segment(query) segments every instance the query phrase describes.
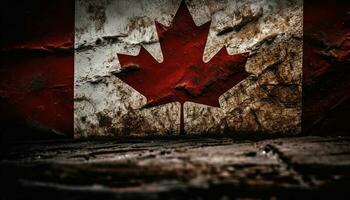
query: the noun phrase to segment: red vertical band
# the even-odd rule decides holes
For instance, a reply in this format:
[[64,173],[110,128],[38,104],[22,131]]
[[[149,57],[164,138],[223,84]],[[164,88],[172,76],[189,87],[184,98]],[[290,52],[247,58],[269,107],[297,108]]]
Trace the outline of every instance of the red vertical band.
[[9,1],[5,2],[1,9],[2,21],[1,36],[0,101],[0,108],[1,112],[0,119],[2,136],[11,137],[15,135],[17,131],[23,131],[21,137],[31,133],[27,130],[33,129],[37,132],[51,133],[55,135],[73,136],[73,90],[74,68],[74,51],[73,47],[74,35],[74,1],[70,0],[56,0],[52,1],[40,0],[33,0],[20,2],[16,1]]

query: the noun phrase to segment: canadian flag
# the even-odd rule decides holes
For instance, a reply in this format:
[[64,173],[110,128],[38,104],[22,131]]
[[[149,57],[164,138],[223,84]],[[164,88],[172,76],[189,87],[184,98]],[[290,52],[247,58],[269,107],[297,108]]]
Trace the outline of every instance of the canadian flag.
[[302,25],[302,2],[244,1],[209,2],[159,1],[126,2],[120,1],[87,3],[79,0],[76,4],[75,30],[74,115],[75,134],[81,138],[90,135],[165,135],[221,133],[232,132],[290,132],[299,133],[301,124]]
[[288,1],[252,0],[207,1],[155,0],[150,1],[113,0],[109,1],[59,1],[51,4],[38,1],[35,5],[42,15],[29,14],[26,20],[26,28],[21,40],[11,40],[11,32],[5,33],[10,40],[2,42],[2,61],[6,67],[1,68],[3,80],[0,84],[0,107],[10,116],[20,118],[27,123],[58,133],[71,133],[77,138],[103,136],[139,136],[158,135],[162,136],[204,134],[300,134],[302,125],[303,41],[303,1],[299,0]]

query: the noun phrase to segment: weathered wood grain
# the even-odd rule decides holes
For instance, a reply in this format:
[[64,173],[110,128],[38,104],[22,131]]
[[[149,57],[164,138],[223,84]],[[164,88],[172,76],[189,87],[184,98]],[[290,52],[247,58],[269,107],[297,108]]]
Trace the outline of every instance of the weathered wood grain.
[[330,194],[335,195],[348,195],[347,186],[350,182],[350,138],[326,137],[300,137],[254,141],[236,141],[230,138],[212,139],[201,139],[145,140],[137,139],[110,141],[72,141],[25,143],[17,144],[6,148],[3,152],[1,164],[2,176],[2,181],[6,199],[22,198],[79,199],[94,199],[98,197],[108,199],[212,199],[257,198],[286,198],[317,197],[322,198]]

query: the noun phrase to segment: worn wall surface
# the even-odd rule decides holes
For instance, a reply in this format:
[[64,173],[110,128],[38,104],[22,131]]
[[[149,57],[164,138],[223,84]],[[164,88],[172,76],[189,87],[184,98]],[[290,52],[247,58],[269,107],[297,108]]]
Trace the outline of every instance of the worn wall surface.
[[[224,133],[249,132],[277,134],[297,134],[301,132],[302,51],[303,6],[301,0],[287,1],[258,0],[228,1],[185,1],[197,27],[211,20],[211,25],[203,57],[204,62],[208,62],[222,47],[226,47],[230,54],[249,52],[249,57],[245,69],[250,75],[219,98],[220,108],[189,102],[184,103],[184,125],[186,134]],[[141,45],[159,62],[163,62],[163,56],[154,23],[155,20],[169,27],[180,4],[180,0],[174,1],[157,0],[159,1],[76,1],[75,34],[74,125],[75,137],[100,136],[137,135],[177,135],[180,131],[180,103],[175,102],[150,108],[143,108],[147,101],[146,97],[141,94],[115,76],[121,69],[117,54],[138,55]]]
[[[112,71],[118,72],[119,64],[115,53],[137,53],[141,44],[160,61],[161,56],[153,24],[153,18],[164,24],[170,24],[180,1],[155,2],[148,5],[146,1],[142,6],[124,4],[108,8],[113,2],[105,3],[107,12],[96,12],[92,10],[106,10],[102,6],[94,5],[89,8],[74,9],[74,1],[53,0],[49,2],[42,0],[21,1],[21,3],[6,0],[1,7],[1,28],[0,73],[0,128],[1,136],[7,138],[50,138],[60,136],[73,137],[73,104],[74,52],[73,48],[74,34],[74,21],[82,11],[91,13],[85,19],[85,27],[89,27],[93,32],[85,30],[86,45],[76,45],[75,53],[90,52],[91,62],[100,62],[98,69],[104,70],[108,65]],[[282,68],[278,61],[273,66],[275,56],[269,52],[274,51],[272,47],[284,48],[281,42],[294,29],[286,24],[282,26],[272,26],[276,23],[282,24],[288,17],[272,17],[274,12],[276,16],[285,16],[287,12],[279,11],[294,8],[288,3],[269,6],[272,2],[256,4],[263,7],[263,15],[256,10],[245,14],[234,9],[245,2],[235,5],[230,1],[220,1],[199,3],[186,1],[198,26],[211,19],[212,23],[209,40],[211,44],[226,44],[231,54],[243,51],[240,47],[248,48],[243,45],[236,45],[237,40],[255,43],[259,40],[265,41],[256,44],[256,53],[267,62],[259,61],[267,72],[254,70],[252,66],[252,55],[246,66],[247,71],[256,73],[221,97],[221,109],[198,105],[187,107],[193,103],[186,103],[186,116],[198,116],[191,118],[187,117],[186,129],[194,130],[201,127],[206,130],[221,130],[216,133],[232,130],[258,130],[260,126],[267,130],[277,124],[269,124],[267,119],[277,119],[283,121],[292,117],[293,102],[300,103],[292,91],[300,85],[277,84],[286,81],[293,83],[299,72],[291,76],[279,75],[289,73],[291,66]],[[349,26],[349,2],[330,1],[303,1],[303,80],[302,129],[304,134],[324,135],[335,134],[348,134],[350,129],[348,121],[349,111],[349,47],[348,42]],[[179,120],[179,104],[174,103],[172,108],[167,105],[152,108],[147,111],[140,111],[137,103],[129,101],[131,109],[127,111],[128,115],[118,115],[119,106],[107,108],[91,98],[85,104],[92,101],[98,111],[106,110],[113,119],[93,115],[81,116],[80,128],[96,126],[96,130],[86,134],[91,136],[104,133],[104,129],[119,133],[129,134],[138,129],[137,135],[142,135],[143,130],[149,130],[147,134],[153,133],[152,127],[162,127],[157,123],[131,130],[131,126],[146,124],[134,112],[147,112],[153,116],[160,110],[174,109],[167,118],[168,128],[173,130],[164,134],[177,133]],[[145,99],[125,84],[116,79],[109,72],[95,77],[96,85],[86,83],[85,87],[89,89],[96,87],[91,94],[96,99],[98,95],[112,91],[112,86],[105,87],[102,83],[108,79],[113,79],[125,88],[129,88],[133,94]],[[118,20],[130,12],[135,16],[131,23],[125,22],[113,25],[116,21],[108,20],[113,12]],[[88,24],[89,19],[102,18],[106,15],[105,25],[109,24],[109,29],[97,23]],[[205,56],[211,57],[220,45],[208,45]],[[195,114],[199,108],[203,114],[215,110],[215,114],[210,118]],[[289,45],[299,45],[300,36],[293,34]],[[122,120],[131,125],[117,128],[116,123]],[[102,47],[114,46],[116,48],[104,48],[114,52],[104,55]],[[101,61],[91,59],[99,52],[107,57],[98,56]],[[110,65],[105,64],[108,56],[113,60]],[[268,111],[272,106],[278,111],[273,114]],[[84,99],[75,97],[75,102],[83,103]],[[276,55],[284,55],[293,56],[276,50]],[[232,106],[225,105],[225,95]],[[299,15],[291,14],[291,22]],[[272,30],[288,34],[272,34]],[[192,126],[193,123],[204,124],[203,126]],[[253,34],[257,35],[254,40],[249,40]],[[141,37],[144,35],[154,36],[154,38]],[[153,6],[160,10],[149,10]],[[100,27],[99,34],[93,33]],[[291,123],[301,123],[297,119]],[[76,6],[83,3],[77,0]],[[244,85],[251,85],[246,90]],[[231,128],[224,123],[232,124]],[[267,8],[275,8],[273,12]],[[263,23],[268,26],[261,28]],[[253,32],[251,27],[257,27]],[[125,45],[127,50],[121,50]],[[109,100],[111,96],[104,95]],[[278,96],[282,92],[285,96]],[[272,13],[268,18],[267,13]]]
[[66,136],[73,137],[73,90],[74,68],[74,51],[73,47],[74,35],[74,1],[68,0],[55,0],[49,1],[41,0],[19,1],[4,0],[2,4],[0,13],[1,17],[0,70],[0,132],[3,140],[27,138],[28,139],[62,137]]

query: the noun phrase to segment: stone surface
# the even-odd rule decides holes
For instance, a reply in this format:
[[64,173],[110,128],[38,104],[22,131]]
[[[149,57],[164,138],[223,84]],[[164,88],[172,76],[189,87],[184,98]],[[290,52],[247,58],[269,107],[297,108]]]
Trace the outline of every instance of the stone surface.
[[300,137],[296,138],[270,139],[257,141],[239,140],[227,138],[195,138],[164,140],[156,140],[126,139],[115,141],[56,141],[19,143],[4,148],[1,163],[2,182],[5,199],[25,198],[76,199],[94,199],[98,198],[113,199],[229,199],[239,198],[260,199],[282,199],[327,198],[329,194],[333,198],[349,196],[348,186],[350,182],[350,137]]
[[[203,58],[206,63],[225,45],[230,54],[249,52],[250,56],[246,66],[246,71],[252,75],[222,95],[219,100],[221,108],[216,108],[188,102],[184,104],[185,133],[192,134],[255,132],[270,134],[297,134],[301,132],[301,101],[302,57],[302,10],[303,6],[300,0],[285,1],[255,0],[235,1],[191,1],[186,3],[197,26],[201,25],[211,20],[211,26]],[[158,62],[163,62],[163,56],[154,25],[155,20],[165,25],[169,26],[181,1],[158,1],[76,1],[75,34],[75,57],[74,106],[75,114],[74,119],[75,137],[137,135],[177,135],[180,131],[180,103],[172,103],[149,109],[140,109],[148,102],[145,97],[129,86],[118,79],[113,74],[120,72],[120,64],[116,53],[137,55],[142,45]],[[107,123],[101,123],[101,119],[107,119]]]

